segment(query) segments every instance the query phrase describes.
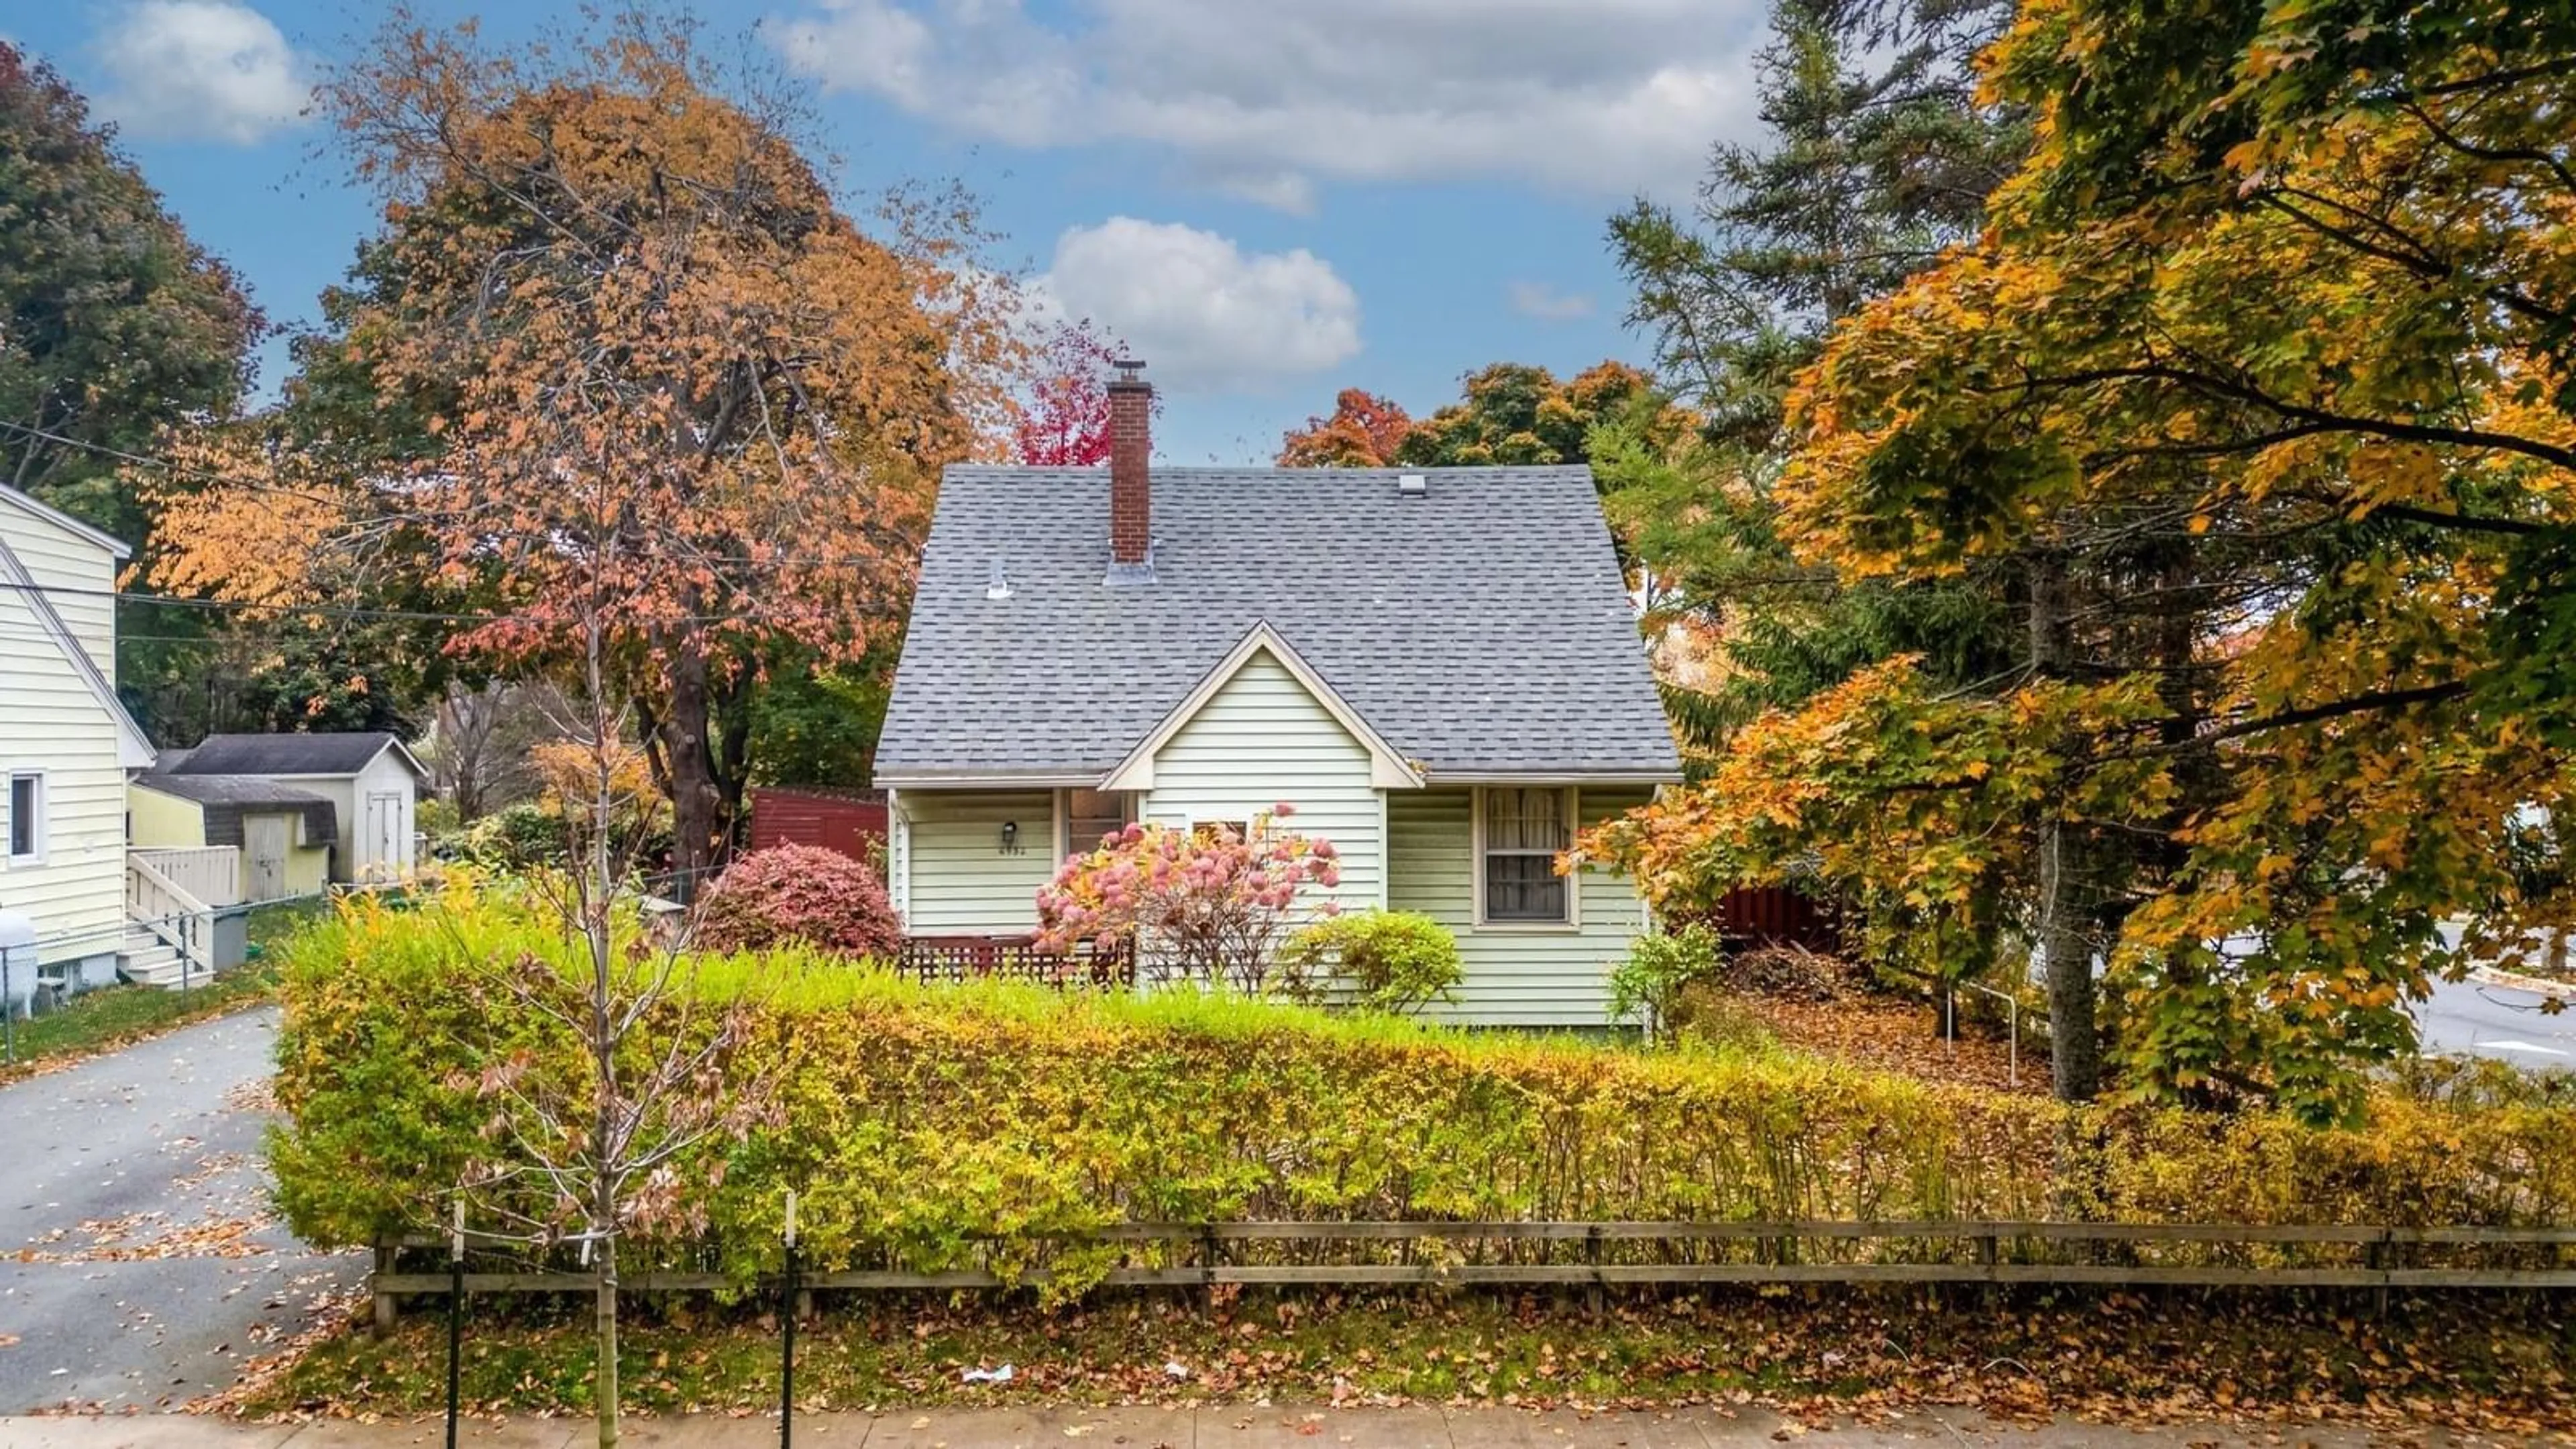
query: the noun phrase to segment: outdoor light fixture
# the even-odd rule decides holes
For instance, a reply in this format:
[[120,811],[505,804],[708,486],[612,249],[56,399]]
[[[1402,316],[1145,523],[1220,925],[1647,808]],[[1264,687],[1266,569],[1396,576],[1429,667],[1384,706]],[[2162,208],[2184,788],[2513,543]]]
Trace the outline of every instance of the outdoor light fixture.
[[1001,824],[1000,832],[1001,852],[1007,854],[1016,853],[1017,847],[1018,826],[1016,821],[1006,821]]

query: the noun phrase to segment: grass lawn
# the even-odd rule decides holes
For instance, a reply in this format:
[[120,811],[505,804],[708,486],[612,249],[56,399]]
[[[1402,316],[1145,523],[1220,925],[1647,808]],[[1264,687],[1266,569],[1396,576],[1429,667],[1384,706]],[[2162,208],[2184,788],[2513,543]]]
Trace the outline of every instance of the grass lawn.
[[279,979],[273,961],[264,959],[282,941],[328,907],[323,902],[291,902],[252,911],[245,932],[258,956],[244,965],[181,992],[146,986],[118,985],[83,994],[60,1009],[15,1023],[16,1062],[0,1065],[0,1082],[13,1080],[195,1022],[270,1000]]
[[[1181,1296],[1126,1296],[1052,1313],[1012,1303],[864,1300],[830,1304],[799,1333],[799,1400],[811,1409],[1026,1403],[1413,1401],[1612,1405],[1755,1401],[1820,1415],[1911,1402],[1973,1404],[2002,1417],[2065,1413],[2104,1419],[2224,1415],[2434,1421],[2521,1431],[2576,1427],[2576,1335],[2538,1294],[2398,1303],[2378,1318],[2364,1296],[2218,1293],[2007,1294],[1822,1291],[1616,1298],[1605,1311],[1544,1294],[1241,1296],[1208,1313]],[[655,1412],[759,1409],[775,1404],[778,1339],[773,1315],[698,1302],[631,1306],[621,1348],[628,1408]],[[351,1327],[236,1394],[242,1412],[428,1413],[444,1405],[444,1317],[423,1304],[387,1339]],[[580,1305],[482,1299],[469,1305],[462,1394],[485,1412],[586,1412],[592,1338]],[[963,1385],[966,1367],[1014,1365],[1009,1386]]]

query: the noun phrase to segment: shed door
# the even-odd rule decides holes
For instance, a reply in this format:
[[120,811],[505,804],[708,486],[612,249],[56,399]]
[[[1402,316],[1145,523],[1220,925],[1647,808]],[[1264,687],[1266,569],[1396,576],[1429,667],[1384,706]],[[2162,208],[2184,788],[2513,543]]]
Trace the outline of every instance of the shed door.
[[382,879],[400,876],[403,864],[401,845],[402,820],[401,795],[397,792],[368,793],[365,803],[364,836],[367,854],[362,863],[361,878]]
[[242,823],[248,872],[248,898],[254,902],[277,899],[287,895],[286,868],[291,822],[288,816],[269,814],[253,814],[244,816]]

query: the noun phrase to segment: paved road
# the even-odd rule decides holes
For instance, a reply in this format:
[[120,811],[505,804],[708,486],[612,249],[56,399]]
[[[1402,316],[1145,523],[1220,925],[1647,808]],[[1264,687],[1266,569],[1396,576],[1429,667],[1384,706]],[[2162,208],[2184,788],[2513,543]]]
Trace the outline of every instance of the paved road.
[[2538,993],[2473,980],[2434,983],[2430,999],[2413,1007],[2425,1051],[2467,1053],[2502,1059],[2526,1068],[2576,1070],[2576,1004],[2555,1015],[2543,1013]]
[[271,1008],[196,1025],[81,1065],[0,1088],[0,1376],[0,1414],[67,1404],[153,1411],[229,1387],[243,1363],[301,1329],[329,1296],[363,1280],[364,1255],[318,1256],[301,1249],[272,1217],[259,1151],[277,1017]]

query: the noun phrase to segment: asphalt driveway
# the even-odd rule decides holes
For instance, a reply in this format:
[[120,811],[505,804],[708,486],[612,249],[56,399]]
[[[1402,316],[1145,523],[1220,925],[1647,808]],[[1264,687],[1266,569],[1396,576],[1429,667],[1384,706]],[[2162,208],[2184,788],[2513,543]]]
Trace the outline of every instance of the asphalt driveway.
[[232,1385],[245,1364],[305,1327],[339,1295],[364,1282],[364,1254],[316,1255],[299,1246],[273,1216],[260,1151],[278,1014],[272,1007],[199,1024],[82,1064],[0,1088],[0,1415],[63,1405],[119,1410],[172,1408]]

